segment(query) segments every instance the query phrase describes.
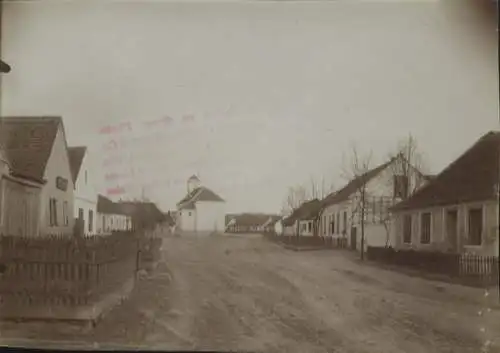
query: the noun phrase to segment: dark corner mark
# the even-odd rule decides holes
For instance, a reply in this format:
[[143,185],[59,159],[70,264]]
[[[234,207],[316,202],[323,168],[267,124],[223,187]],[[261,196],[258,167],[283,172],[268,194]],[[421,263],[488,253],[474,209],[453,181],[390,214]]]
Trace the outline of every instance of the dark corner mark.
[[0,60],[0,72],[4,73],[8,73],[12,70],[11,69],[10,65],[5,62],[2,60]]

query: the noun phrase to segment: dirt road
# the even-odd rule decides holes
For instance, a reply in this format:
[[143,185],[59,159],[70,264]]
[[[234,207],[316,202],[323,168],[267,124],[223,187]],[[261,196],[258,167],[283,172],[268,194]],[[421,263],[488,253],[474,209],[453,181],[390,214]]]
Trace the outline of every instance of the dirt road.
[[500,338],[500,310],[487,304],[495,301],[485,296],[483,290],[425,280],[375,268],[352,259],[352,255],[341,251],[292,252],[257,236],[227,236],[221,235],[208,238],[170,238],[164,241],[164,261],[156,272],[142,280],[132,298],[105,318],[95,329],[83,334],[76,330],[61,333],[56,337],[48,328],[44,334],[31,332],[31,337],[100,342],[116,346],[130,345],[166,349],[210,349],[270,352],[363,352],[375,353],[406,352],[480,352],[489,345],[489,352],[497,352]]

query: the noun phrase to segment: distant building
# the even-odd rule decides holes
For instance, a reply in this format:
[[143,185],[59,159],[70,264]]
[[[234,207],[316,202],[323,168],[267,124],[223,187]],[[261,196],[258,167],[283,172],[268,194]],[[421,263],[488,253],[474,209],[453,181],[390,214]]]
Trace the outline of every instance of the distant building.
[[97,208],[96,206],[97,214],[97,219],[96,226],[97,234],[103,235],[112,233],[114,231],[126,231],[132,229],[132,217],[117,203],[116,203],[102,195],[98,195]]
[[211,190],[201,185],[199,178],[194,175],[187,180],[187,194],[182,200],[177,203],[177,227],[182,232],[202,234],[208,234],[216,232],[224,232],[225,228],[225,202],[221,197]]
[[241,214],[234,214],[226,215],[226,232],[231,233],[239,233],[262,232],[270,232],[274,231],[274,225],[277,220],[281,218],[280,216],[267,214],[257,213],[243,213]]

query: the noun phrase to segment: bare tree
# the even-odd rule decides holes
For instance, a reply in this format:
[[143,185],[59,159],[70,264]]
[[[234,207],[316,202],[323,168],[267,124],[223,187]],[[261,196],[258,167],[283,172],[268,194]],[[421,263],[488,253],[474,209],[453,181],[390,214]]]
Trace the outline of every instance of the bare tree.
[[[361,153],[354,143],[351,148],[350,154],[347,159],[347,161],[344,155],[344,161],[343,176],[349,181],[354,183],[356,190],[353,200],[354,204],[352,215],[356,214],[361,227],[361,260],[364,260],[365,230],[365,219],[369,205],[367,201],[369,196],[367,190],[367,175],[371,168],[372,156],[372,152],[365,153]],[[351,220],[355,217],[351,216]]]
[[298,185],[300,186],[290,187],[288,188],[288,192],[285,200],[284,201],[282,212],[284,215],[289,214],[299,207],[304,202],[307,200],[307,192],[305,187]]
[[320,200],[324,198],[334,190],[334,183],[326,183],[324,175],[319,180],[311,176],[309,182],[310,187],[307,193],[307,197],[309,200],[316,199],[320,199]]
[[[398,202],[406,199],[416,192],[426,181],[428,177],[425,173],[427,168],[423,154],[420,150],[416,139],[410,134],[405,138],[401,139],[398,143],[394,153],[389,154],[389,158],[395,160],[390,165],[390,177],[388,180],[390,186],[394,188],[394,192],[390,207]],[[389,246],[391,225],[392,218],[390,212],[384,209],[381,209],[380,223],[384,226],[386,233],[386,247]],[[380,206],[385,208],[385,205]]]

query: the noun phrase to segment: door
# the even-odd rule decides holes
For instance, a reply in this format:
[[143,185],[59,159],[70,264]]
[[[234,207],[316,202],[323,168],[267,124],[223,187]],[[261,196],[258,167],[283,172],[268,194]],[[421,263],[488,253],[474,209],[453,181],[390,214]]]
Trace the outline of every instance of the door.
[[352,250],[356,250],[357,246],[357,228],[355,227],[351,227],[351,248]]
[[453,252],[458,252],[458,211],[456,210],[448,210],[446,214],[446,229],[447,239],[450,245]]

